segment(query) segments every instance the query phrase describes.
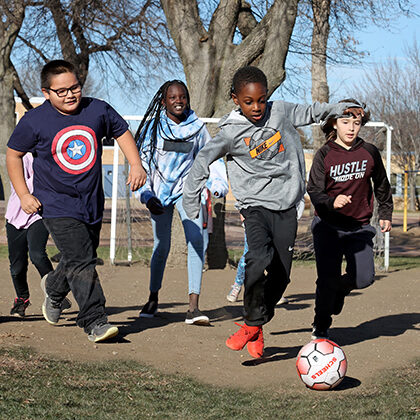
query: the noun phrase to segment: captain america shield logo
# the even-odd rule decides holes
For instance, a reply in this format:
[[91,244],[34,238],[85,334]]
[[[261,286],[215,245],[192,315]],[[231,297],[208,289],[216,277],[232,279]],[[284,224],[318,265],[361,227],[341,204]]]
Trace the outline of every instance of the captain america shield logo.
[[58,132],[53,141],[51,151],[54,159],[61,169],[70,174],[80,174],[90,170],[96,161],[97,153],[97,142],[95,132],[90,128],[86,126],[70,126]]

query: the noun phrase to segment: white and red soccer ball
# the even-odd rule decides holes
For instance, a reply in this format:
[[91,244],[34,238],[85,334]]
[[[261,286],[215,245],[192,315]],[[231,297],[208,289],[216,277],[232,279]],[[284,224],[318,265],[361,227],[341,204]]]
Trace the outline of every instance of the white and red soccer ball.
[[305,345],[300,351],[297,357],[296,366],[299,376],[306,386],[312,389],[319,390],[327,390],[336,387],[343,379],[347,370],[347,360],[343,350],[337,344],[330,340],[326,339],[316,339]]

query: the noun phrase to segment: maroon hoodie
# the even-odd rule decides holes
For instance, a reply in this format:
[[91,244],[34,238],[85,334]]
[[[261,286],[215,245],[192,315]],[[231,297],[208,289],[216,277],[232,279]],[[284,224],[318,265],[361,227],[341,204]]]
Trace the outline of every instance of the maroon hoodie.
[[[362,225],[368,224],[371,218],[373,210],[373,190],[379,206],[379,219],[392,220],[393,201],[391,189],[379,151],[374,145],[365,142],[361,138],[357,138],[350,149],[346,149],[334,141],[330,141],[320,148],[315,155],[312,165],[307,189],[318,216],[326,222],[344,230],[356,229]],[[336,197],[341,194],[352,196],[352,202],[340,209],[333,209],[333,203]]]

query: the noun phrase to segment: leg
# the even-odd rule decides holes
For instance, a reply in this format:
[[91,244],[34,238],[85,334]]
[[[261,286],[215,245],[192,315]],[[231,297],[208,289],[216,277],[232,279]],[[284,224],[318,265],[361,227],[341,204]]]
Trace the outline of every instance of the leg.
[[46,246],[48,239],[49,233],[41,219],[29,226],[27,234],[27,239],[29,251],[29,255],[32,262],[34,264],[40,275],[42,277],[54,269],[53,268],[51,262],[48,257],[46,250]]
[[27,229],[17,229],[12,225],[6,222],[6,230],[7,236],[11,276],[17,297],[25,300],[29,298],[29,291],[27,279],[28,257]]
[[245,258],[246,254],[248,251],[248,246],[246,234],[244,231],[244,249],[243,254],[238,264],[236,277],[234,282],[240,286],[244,285],[245,275]]
[[270,224],[267,218],[271,212],[261,207],[250,207],[240,211],[245,218],[245,224],[248,247],[248,251],[245,258],[245,267],[244,316],[246,325],[251,326],[260,326],[269,321],[271,315],[265,301],[265,290],[266,280],[265,270],[272,262],[274,255],[274,249]]
[[342,244],[338,232],[323,222],[317,217],[315,217],[312,224],[312,230],[318,276],[316,286],[314,328],[320,331],[326,332],[331,325],[332,321],[332,315],[334,311],[335,300],[340,287],[341,271],[341,267],[343,255]]
[[234,283],[229,292],[227,296],[227,300],[231,302],[236,302],[238,298],[240,292],[245,279],[245,256],[248,251],[248,246],[246,238],[246,234],[244,232],[244,249],[243,254],[240,259],[238,263],[236,275]]
[[374,281],[375,271],[373,249],[373,239],[376,233],[375,228],[370,225],[366,225],[356,232],[351,232],[344,237],[344,252],[346,260],[346,271],[342,278],[342,290],[348,294],[352,289],[361,289],[370,286]]
[[275,306],[280,300],[290,281],[290,275],[293,255],[293,251],[297,230],[297,221],[296,208],[294,207],[284,211],[273,212],[272,217],[273,221],[272,224],[273,240],[276,250],[274,254],[273,261],[267,269],[268,275],[268,279],[266,287],[266,303],[273,315]]
[[149,288],[150,292],[148,300],[140,312],[139,316],[143,318],[153,318],[158,310],[158,293],[161,288],[164,271],[171,244],[171,228],[173,213],[173,206],[168,206],[164,208],[164,213],[160,215],[155,215],[151,214],[151,220],[154,238],[154,246],[151,261]]
[[55,303],[60,303],[71,289],[79,307],[79,312],[76,322],[79,327],[84,328],[85,332],[89,333],[94,325],[107,322],[107,316],[105,312],[105,299],[96,270],[96,250],[99,243],[99,237],[101,224],[89,225],[72,218],[59,218],[55,219],[44,219],[44,222],[61,254],[61,259],[55,270],[48,275],[46,283],[46,290],[48,295]]
[[[188,219],[182,205],[182,198],[176,202],[176,207],[179,213],[183,226],[188,249],[188,271],[189,291],[189,295],[193,294],[198,296],[201,291],[202,274],[204,262],[203,219],[202,211],[200,211],[198,218],[194,220]],[[191,310],[196,309],[194,306]]]
[[155,215],[151,214],[151,219],[154,238],[154,244],[153,253],[151,258],[150,281],[150,293],[157,293],[161,288],[164,271],[171,244],[171,228],[173,213],[173,206],[168,206],[164,208],[164,213],[160,215]]

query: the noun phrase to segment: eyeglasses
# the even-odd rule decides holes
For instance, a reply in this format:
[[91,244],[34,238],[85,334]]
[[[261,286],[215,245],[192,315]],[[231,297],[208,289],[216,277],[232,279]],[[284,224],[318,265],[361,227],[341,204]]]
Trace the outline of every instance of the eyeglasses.
[[69,88],[65,88],[55,89],[49,88],[46,90],[53,91],[59,97],[65,97],[67,96],[69,91],[74,94],[81,92],[82,87],[81,86],[80,84],[75,84],[77,85],[74,85]]

